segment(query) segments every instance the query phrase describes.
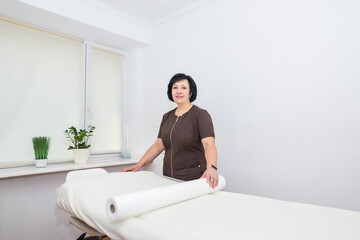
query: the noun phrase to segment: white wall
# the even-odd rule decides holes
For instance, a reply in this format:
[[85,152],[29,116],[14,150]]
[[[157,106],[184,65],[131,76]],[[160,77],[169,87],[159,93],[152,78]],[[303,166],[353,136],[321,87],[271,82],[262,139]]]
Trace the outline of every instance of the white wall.
[[199,87],[197,105],[208,110],[213,118],[219,155],[219,170],[227,179],[227,190],[281,199],[355,210],[360,210],[360,156],[359,152],[360,140],[360,67],[360,13],[360,2],[351,0],[339,1],[316,0],[294,1],[281,0],[269,1],[254,1],[214,0],[205,6],[154,29],[153,44],[144,50],[144,83],[143,88],[144,146],[150,146],[156,137],[162,114],[170,109],[166,95],[166,86],[171,76],[179,71],[192,75]]
[[125,108],[126,114],[126,126],[128,138],[128,144],[126,147],[127,151],[134,156],[138,156],[143,154],[142,148],[143,140],[143,129],[142,125],[143,117],[143,99],[142,92],[143,70],[143,50],[139,48],[130,50],[126,53],[125,58],[125,75],[126,79],[125,84],[126,91],[125,92],[126,104]]

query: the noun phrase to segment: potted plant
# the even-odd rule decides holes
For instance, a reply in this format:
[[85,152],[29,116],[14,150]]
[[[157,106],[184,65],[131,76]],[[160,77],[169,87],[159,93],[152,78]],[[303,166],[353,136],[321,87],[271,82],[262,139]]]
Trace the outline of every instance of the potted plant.
[[45,167],[46,167],[48,158],[48,154],[51,140],[50,137],[43,137],[39,136],[41,137],[36,137],[32,138],[33,147],[34,151],[36,167],[40,168]]
[[73,150],[74,160],[75,164],[83,164],[87,163],[89,154],[89,149],[91,145],[89,144],[88,143],[90,137],[93,136],[92,134],[95,128],[95,127],[90,125],[85,129],[81,129],[77,130],[74,126],[69,127],[68,130],[65,130],[66,137],[72,144],[73,145],[69,146],[68,150]]

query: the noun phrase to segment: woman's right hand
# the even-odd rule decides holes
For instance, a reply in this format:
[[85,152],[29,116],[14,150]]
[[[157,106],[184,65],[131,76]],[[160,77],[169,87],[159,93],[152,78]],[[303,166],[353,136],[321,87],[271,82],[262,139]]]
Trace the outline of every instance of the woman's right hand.
[[135,172],[140,170],[141,168],[140,164],[135,164],[137,165],[134,165],[123,170],[122,171],[122,172],[126,172],[130,171]]

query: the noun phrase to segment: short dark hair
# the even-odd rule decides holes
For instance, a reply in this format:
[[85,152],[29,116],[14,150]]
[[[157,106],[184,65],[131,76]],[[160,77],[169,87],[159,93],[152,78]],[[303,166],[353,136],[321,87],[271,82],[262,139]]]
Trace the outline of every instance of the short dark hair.
[[191,77],[191,76],[181,73],[177,73],[171,78],[169,83],[168,85],[168,89],[167,93],[169,100],[174,102],[172,95],[172,88],[175,83],[185,79],[188,80],[190,88],[190,92],[191,96],[190,98],[190,102],[192,102],[196,99],[197,95],[197,87],[195,82]]

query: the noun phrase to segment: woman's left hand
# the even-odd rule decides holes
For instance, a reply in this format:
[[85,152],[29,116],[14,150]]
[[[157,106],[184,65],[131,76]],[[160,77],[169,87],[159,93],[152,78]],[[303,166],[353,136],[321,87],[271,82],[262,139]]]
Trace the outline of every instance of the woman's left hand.
[[210,187],[212,187],[214,189],[217,185],[218,187],[218,182],[219,180],[217,171],[213,168],[207,168],[206,170],[201,177],[202,178],[206,178],[206,180]]

